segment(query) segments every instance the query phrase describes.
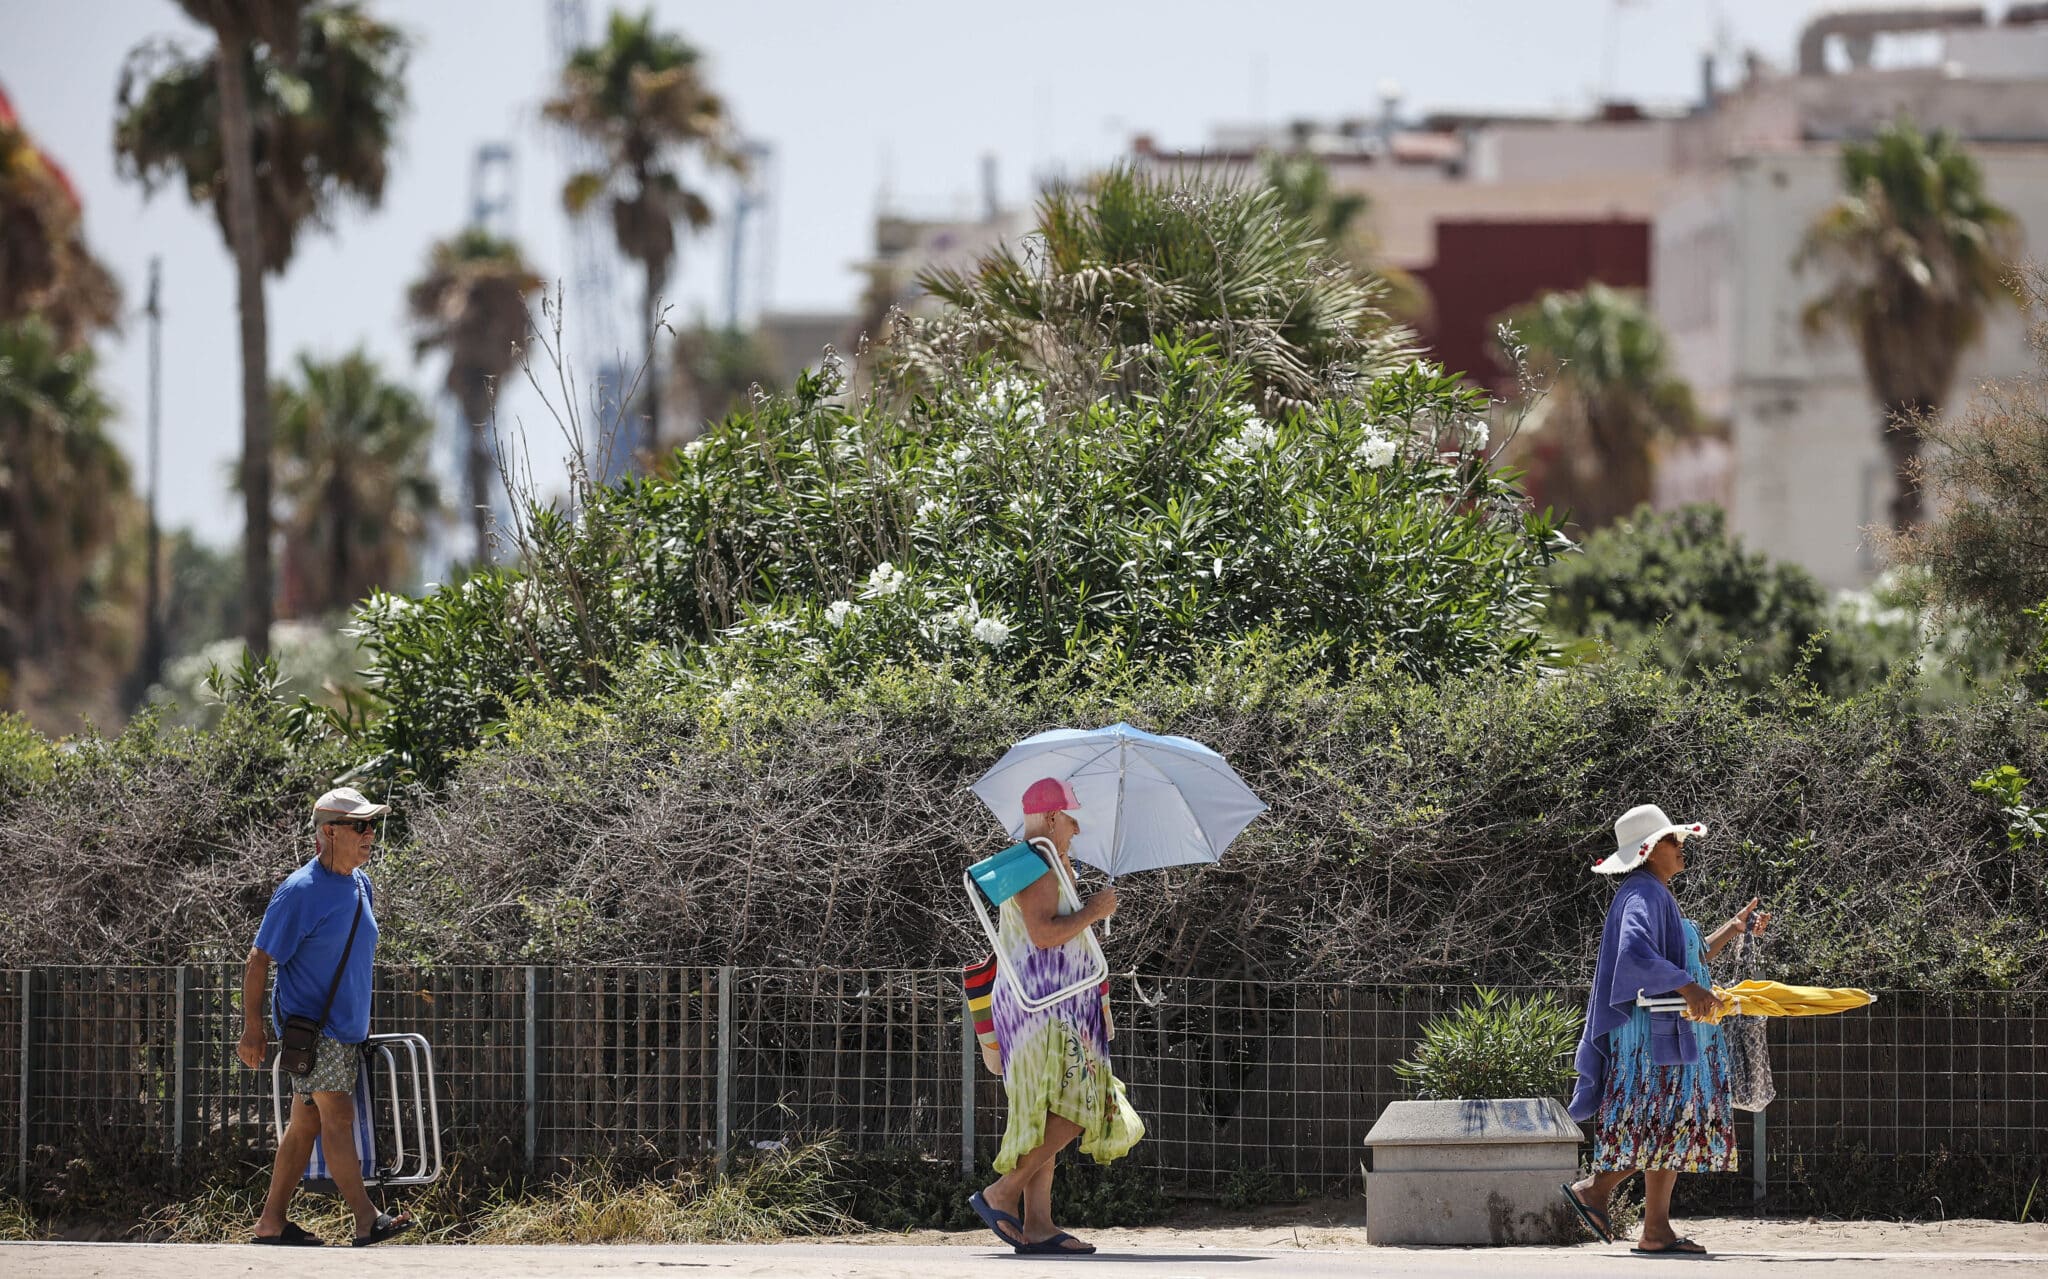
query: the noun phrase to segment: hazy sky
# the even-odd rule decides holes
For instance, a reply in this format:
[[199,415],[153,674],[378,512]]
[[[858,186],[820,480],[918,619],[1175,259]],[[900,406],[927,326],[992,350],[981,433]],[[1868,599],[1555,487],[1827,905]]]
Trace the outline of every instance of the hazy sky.
[[[848,309],[883,191],[896,211],[948,215],[978,208],[980,155],[995,155],[1006,201],[1027,199],[1034,173],[1082,170],[1123,153],[1133,132],[1150,132],[1164,145],[1199,146],[1215,123],[1374,114],[1381,82],[1398,81],[1407,112],[1453,107],[1581,110],[1601,94],[1674,104],[1696,96],[1703,50],[1752,46],[1782,66],[1815,0],[1444,0],[1430,4],[1353,0],[1041,0],[1028,6],[909,0],[863,5],[795,0],[662,1],[658,17],[708,52],[710,76],[745,132],[772,145],[772,273],[751,307]],[[564,162],[537,109],[553,82],[548,0],[372,0],[370,8],[412,35],[411,104],[381,210],[344,210],[330,234],[310,233],[269,296],[273,371],[306,350],[329,356],[363,343],[424,393],[439,387],[439,361],[414,364],[402,295],[431,241],[460,227],[468,214],[472,155],[480,144],[508,140],[517,152],[512,229],[546,274],[566,273],[571,239],[557,200]],[[0,80],[32,135],[68,168],[84,197],[90,242],[124,282],[131,311],[142,304],[149,257],[164,259],[164,520],[225,543],[238,532],[240,505],[225,486],[240,434],[233,270],[212,216],[169,188],[150,200],[116,176],[111,146],[115,85],[127,51],[152,37],[207,43],[172,0],[0,0]],[[107,383],[123,410],[118,436],[139,460],[147,381],[143,323],[102,341]],[[685,244],[673,289],[681,319],[724,298],[724,233]],[[500,419],[542,431],[540,404],[522,387],[503,401]],[[626,302],[638,294],[635,273],[620,270]],[[588,4],[593,36],[608,9]]]

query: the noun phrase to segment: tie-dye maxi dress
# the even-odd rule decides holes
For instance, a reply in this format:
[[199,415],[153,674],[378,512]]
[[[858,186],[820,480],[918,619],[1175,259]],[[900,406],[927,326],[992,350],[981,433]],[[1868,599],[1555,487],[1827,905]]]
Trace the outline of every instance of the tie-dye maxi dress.
[[[1026,1012],[1006,979],[998,979],[993,990],[993,1015],[1008,1106],[1007,1128],[994,1165],[998,1173],[1012,1172],[1021,1156],[1043,1143],[1049,1110],[1081,1126],[1080,1150],[1104,1164],[1127,1153],[1144,1135],[1144,1124],[1127,1101],[1123,1084],[1112,1074],[1102,997],[1095,985],[1040,1012]],[[1015,896],[1001,905],[998,924],[999,964],[1016,973],[1025,991],[1033,996],[1072,984],[1090,970],[1090,962],[1080,935],[1059,947],[1044,950],[1032,944]],[[1066,878],[1057,864],[1053,874]],[[1062,914],[1069,914],[1063,894]]]
[[[1639,1007],[1632,1010],[1628,1021],[1610,1033],[1610,1060],[1595,1128],[1592,1168],[1597,1172],[1640,1169],[1688,1172],[1737,1172],[1738,1155],[1727,1054],[1718,1025],[1689,1022],[1702,1048],[1697,1063],[1659,1067],[1652,1058],[1650,1013]],[[1684,921],[1687,970],[1694,981],[1711,989],[1712,981],[1698,927],[1690,919]]]

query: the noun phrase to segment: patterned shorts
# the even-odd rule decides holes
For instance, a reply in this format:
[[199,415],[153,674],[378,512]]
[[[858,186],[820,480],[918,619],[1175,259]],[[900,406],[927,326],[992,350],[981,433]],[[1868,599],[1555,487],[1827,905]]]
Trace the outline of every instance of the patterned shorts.
[[295,1093],[310,1104],[313,1093],[328,1092],[354,1093],[361,1056],[360,1045],[345,1044],[323,1034],[317,1040],[312,1068],[307,1074],[287,1074]]

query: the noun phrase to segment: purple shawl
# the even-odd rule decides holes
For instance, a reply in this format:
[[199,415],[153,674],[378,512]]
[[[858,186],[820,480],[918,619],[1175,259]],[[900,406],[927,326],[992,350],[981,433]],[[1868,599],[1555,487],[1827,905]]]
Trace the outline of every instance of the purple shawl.
[[[1683,918],[1670,888],[1645,869],[1635,870],[1622,881],[1608,910],[1582,1034],[1574,1059],[1579,1079],[1568,1110],[1580,1122],[1591,1120],[1598,1111],[1608,1056],[1607,1036],[1630,1018],[1638,992],[1660,997],[1694,981],[1686,966],[1687,946]],[[1692,1025],[1673,1013],[1651,1013],[1653,1061],[1659,1065],[1691,1064],[1699,1060],[1700,1046]]]

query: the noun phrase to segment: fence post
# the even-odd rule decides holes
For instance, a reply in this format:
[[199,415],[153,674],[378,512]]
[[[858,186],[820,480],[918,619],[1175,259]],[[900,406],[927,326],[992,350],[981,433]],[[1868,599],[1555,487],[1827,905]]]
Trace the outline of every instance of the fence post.
[[30,967],[22,970],[21,1007],[19,1034],[19,1051],[20,1073],[18,1103],[19,1107],[19,1139],[17,1181],[17,1196],[24,1202],[28,1200],[31,1127],[30,1118],[32,1061],[31,1036],[36,970]]
[[526,1169],[530,1174],[536,1166],[538,1138],[537,1059],[537,973],[535,965],[527,965],[524,971],[524,1031],[523,1040],[524,1156]]
[[1768,1183],[1766,1125],[1765,1110],[1759,1109],[1752,1113],[1753,1139],[1753,1203],[1761,1203],[1766,1197]]
[[972,1179],[975,1171],[975,1099],[978,1039],[975,1031],[973,1013],[963,988],[963,1005],[961,1059],[961,1169],[963,1178]]
[[730,1135],[733,1019],[732,1010],[732,996],[735,979],[735,967],[722,965],[718,971],[717,1013],[718,1027],[715,1135],[715,1173],[722,1178],[727,1170]]
[[172,1125],[172,1163],[174,1169],[182,1169],[186,1128],[188,1021],[189,966],[180,963],[176,972],[174,1018]]

